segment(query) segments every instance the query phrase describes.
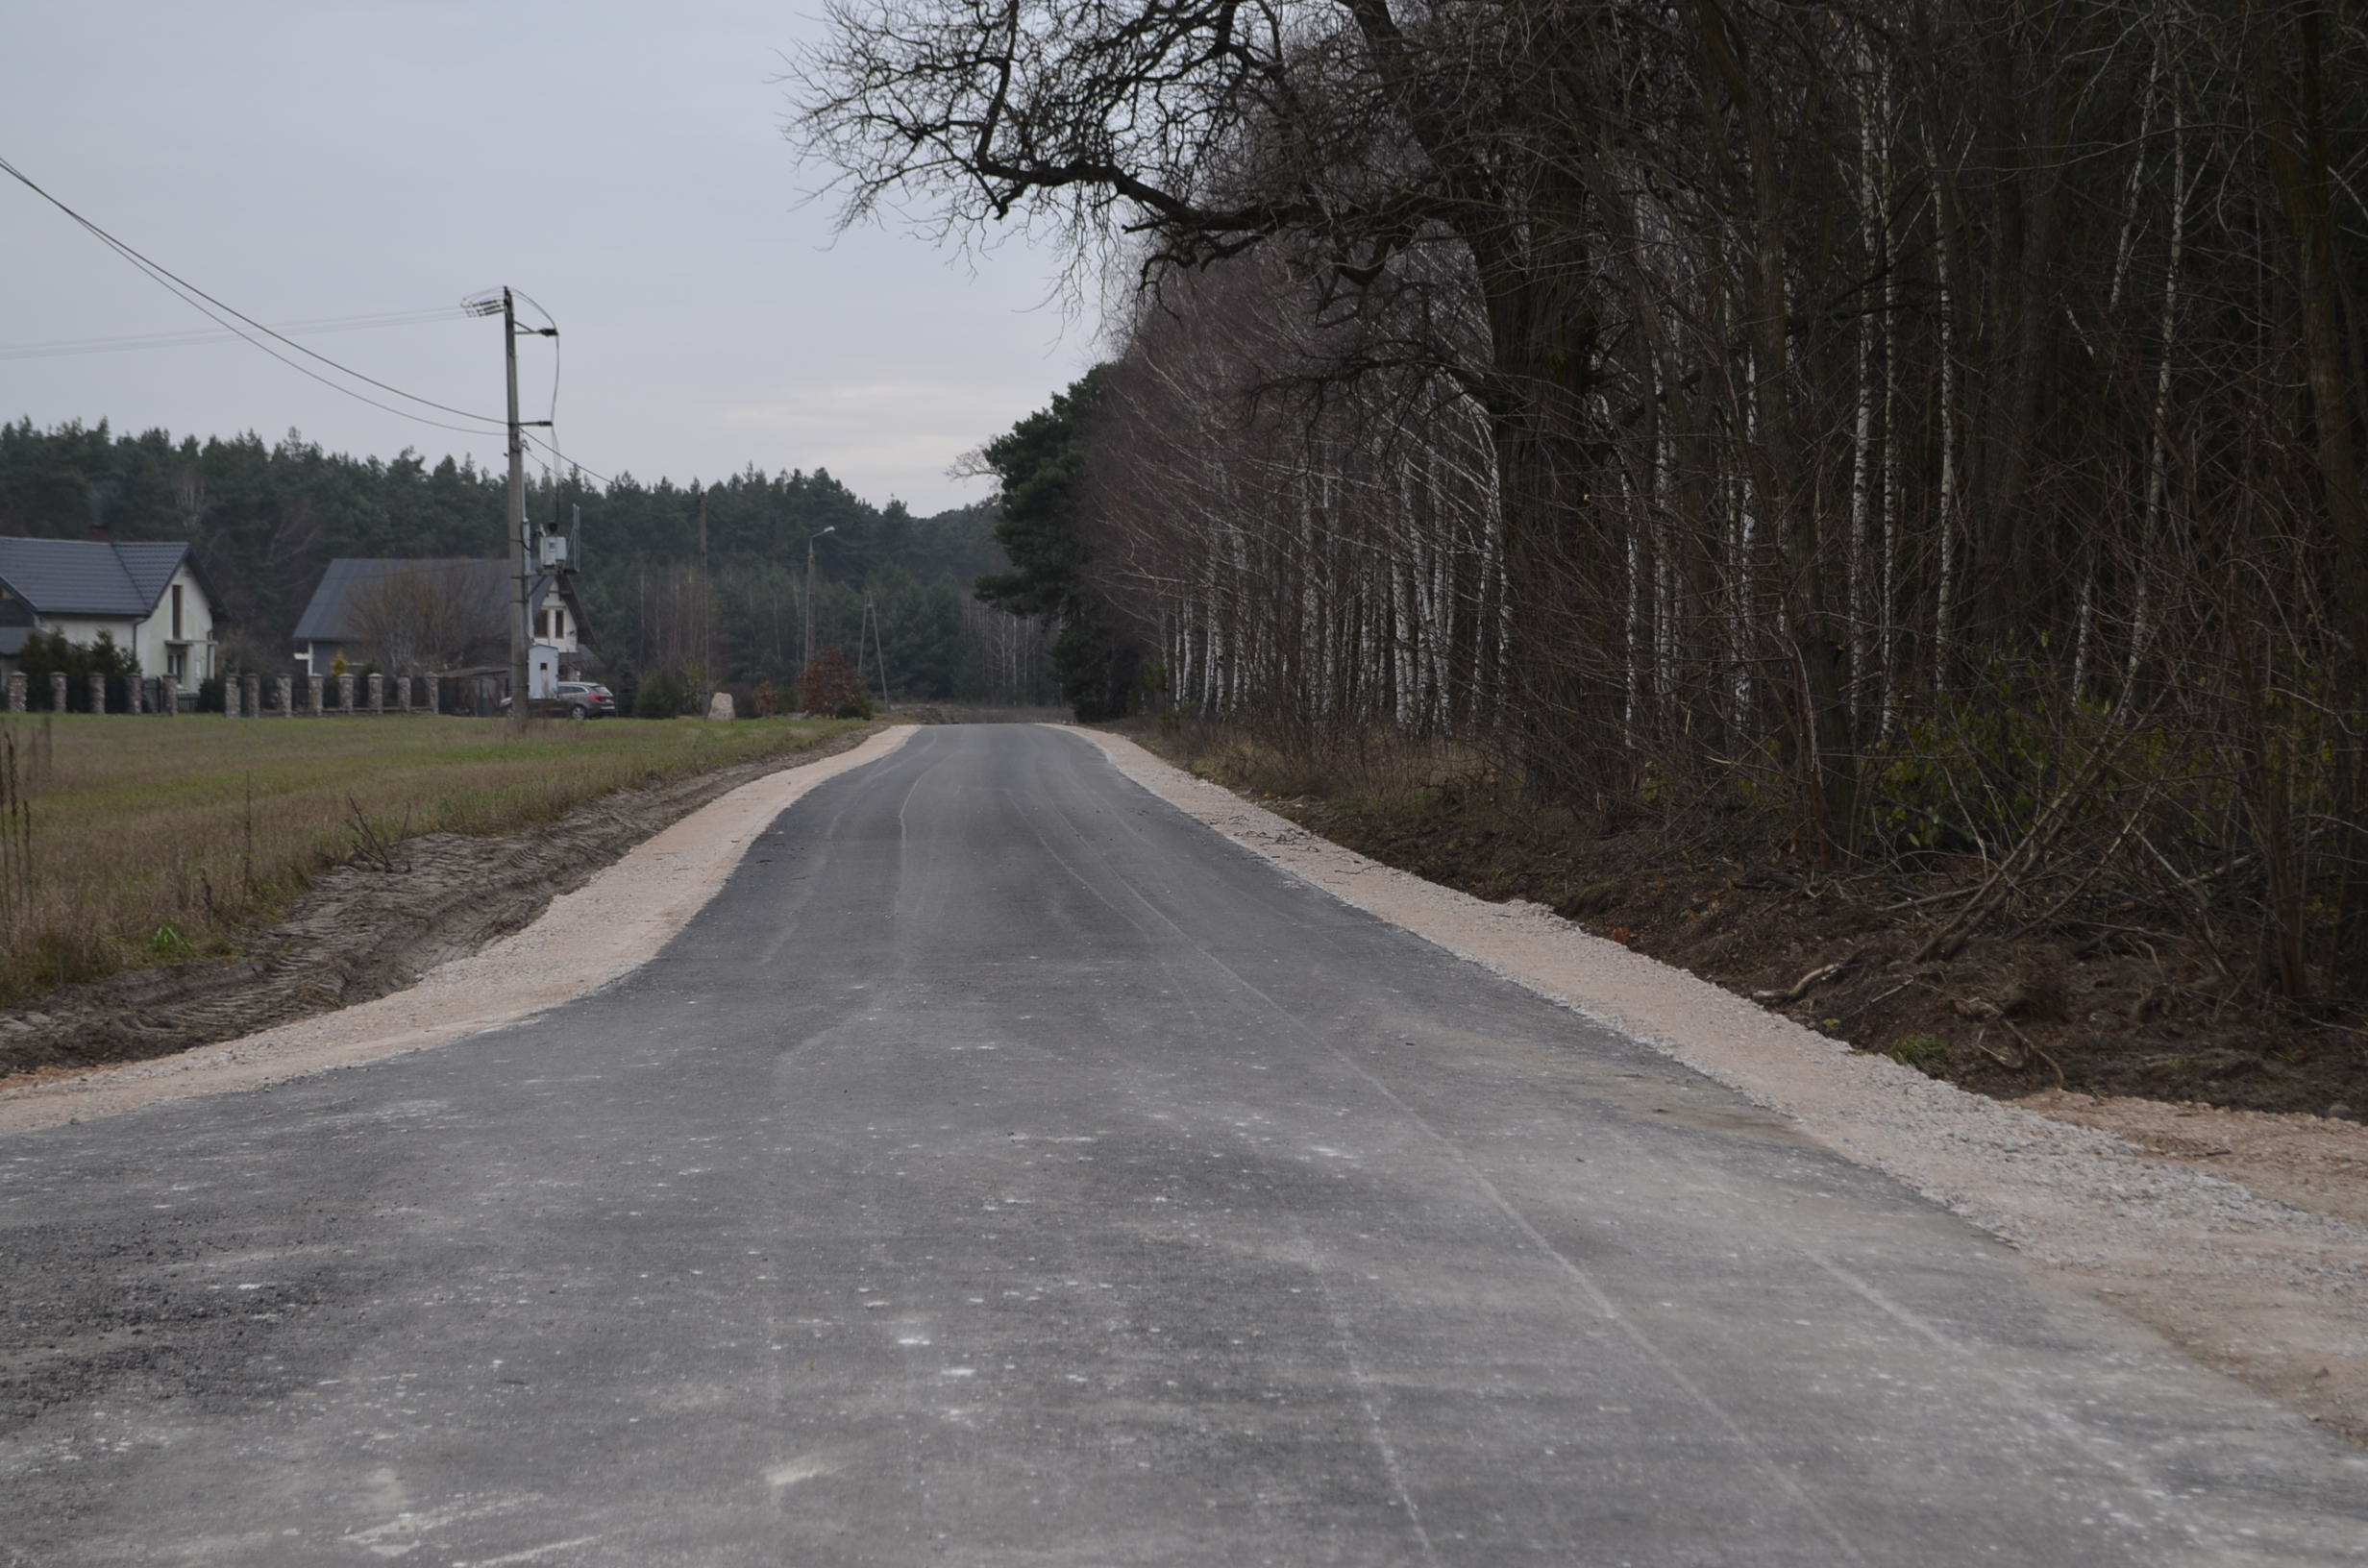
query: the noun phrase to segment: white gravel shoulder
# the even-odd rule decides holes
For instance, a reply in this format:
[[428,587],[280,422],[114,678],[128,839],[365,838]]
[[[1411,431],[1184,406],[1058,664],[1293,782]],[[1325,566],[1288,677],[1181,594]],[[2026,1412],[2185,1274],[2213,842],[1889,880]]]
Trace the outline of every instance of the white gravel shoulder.
[[198,1094],[255,1088],[299,1076],[451,1042],[472,1034],[518,1022],[613,982],[647,962],[714,896],[757,836],[781,811],[818,784],[894,752],[914,731],[898,725],[836,755],[769,773],[732,790],[649,838],[572,893],[559,895],[525,929],[431,970],[414,986],[372,1001],[161,1059],[0,1090],[0,1133],[58,1125]]
[[2230,1180],[2155,1161],[2124,1139],[1985,1098],[1814,1032],[1689,973],[1586,932],[1537,903],[1490,903],[1382,865],[1320,838],[1114,735],[1075,728],[1141,787],[1331,894],[1647,1044],[1794,1121],[1806,1133],[1855,1161],[1878,1168],[2109,1300],[2183,1344],[2356,1437],[2368,1433],[2368,1230],[2263,1197]]

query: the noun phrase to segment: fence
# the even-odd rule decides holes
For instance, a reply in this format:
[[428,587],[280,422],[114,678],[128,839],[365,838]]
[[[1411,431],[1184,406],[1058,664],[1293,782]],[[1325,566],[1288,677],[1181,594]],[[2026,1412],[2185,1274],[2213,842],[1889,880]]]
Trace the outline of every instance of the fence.
[[[505,682],[475,671],[389,677],[379,673],[301,677],[237,673],[221,678],[221,711],[230,718],[289,717],[401,713],[471,713],[485,716],[499,711]],[[12,715],[36,711],[172,715],[192,709],[202,695],[171,676],[111,676],[94,673],[79,682],[61,671],[48,674],[37,693],[47,700],[36,705],[37,684],[24,672],[11,672],[6,680],[6,708]]]

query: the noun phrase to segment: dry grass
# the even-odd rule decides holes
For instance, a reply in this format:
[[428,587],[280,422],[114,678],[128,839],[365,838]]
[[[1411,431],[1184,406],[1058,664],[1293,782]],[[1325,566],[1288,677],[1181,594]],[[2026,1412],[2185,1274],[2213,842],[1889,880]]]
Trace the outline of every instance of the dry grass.
[[322,869],[431,831],[497,836],[550,821],[584,799],[662,777],[811,746],[853,724],[843,721],[537,722],[518,737],[498,721],[424,715],[300,720],[58,715],[0,723],[0,802],[13,790],[23,812],[10,811],[0,845],[0,1002],[114,971],[226,952],[237,931],[273,920]]
[[1491,763],[1476,747],[1450,741],[1411,739],[1381,729],[1351,737],[1332,737],[1322,747],[1292,747],[1245,727],[1172,715],[1160,722],[1135,721],[1113,726],[1196,774],[1261,796],[1285,799],[1321,798],[1349,809],[1412,809],[1433,792],[1494,778]]

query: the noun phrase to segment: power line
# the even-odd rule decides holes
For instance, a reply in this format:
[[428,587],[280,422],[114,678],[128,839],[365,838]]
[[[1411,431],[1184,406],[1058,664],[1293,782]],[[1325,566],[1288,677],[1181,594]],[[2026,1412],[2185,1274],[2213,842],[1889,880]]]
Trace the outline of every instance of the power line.
[[191,284],[119,239],[49,192],[2,157],[0,168],[174,294],[222,327],[298,372],[357,401],[424,425],[476,435],[486,432],[453,425],[387,404],[331,380],[290,358],[234,323],[240,323],[346,376],[415,404],[489,426],[502,427],[506,421],[427,399],[363,374],[302,345]]
[[[498,434],[507,422],[427,399],[352,369],[285,336],[287,331],[357,330],[369,325],[399,325],[473,313],[464,306],[408,312],[389,312],[381,317],[328,318],[277,330],[261,324],[170,272],[54,196],[7,159],[0,157],[0,168],[176,296],[233,334],[325,386],[377,408],[434,428],[474,435]],[[495,428],[488,431],[454,425],[387,404],[344,386],[287,357],[234,324],[241,323],[348,377],[422,405]],[[0,357],[30,357],[38,353],[96,352],[111,339],[86,339],[0,350]],[[521,434],[556,460],[606,486],[617,481],[567,455],[551,440],[528,429]],[[555,355],[550,414],[555,423],[559,367],[556,321],[540,303],[521,294],[551,325]],[[213,340],[215,333],[154,334],[180,340]]]
[[[555,444],[555,418],[561,369],[561,346],[563,339],[550,311],[530,296],[513,286],[510,293],[531,305],[538,313],[543,314],[551,330],[550,337],[554,351],[553,380],[546,426],[553,433],[549,439],[528,430],[524,431],[526,438],[544,450],[555,460],[605,485],[613,485],[615,481],[568,457]],[[556,483],[555,474],[552,482]]]
[[[524,290],[513,288],[509,292],[516,298],[524,301],[545,316],[548,331],[542,334],[548,336],[554,351],[554,365],[548,412],[543,427],[551,432],[551,440],[540,444],[555,455],[555,416],[560,378],[562,337],[552,313]],[[557,527],[557,472],[546,461],[542,465],[553,493],[553,527]]]
[[[195,345],[227,341],[238,335],[227,331],[189,331],[0,345],[0,361]],[[345,317],[335,317],[281,324],[277,332],[318,334],[429,324],[439,321],[466,319],[466,312],[454,306]]]
[[617,481],[613,478],[591,469],[566,454],[555,444],[530,430],[525,430],[526,439],[548,452],[554,458],[570,468],[604,485],[613,486]]
[[549,335],[554,351],[554,368],[550,403],[547,421],[555,428],[555,415],[560,377],[560,360],[561,339],[555,318],[541,304],[524,291],[512,287],[511,293],[532,306],[537,312],[543,314],[550,329]]

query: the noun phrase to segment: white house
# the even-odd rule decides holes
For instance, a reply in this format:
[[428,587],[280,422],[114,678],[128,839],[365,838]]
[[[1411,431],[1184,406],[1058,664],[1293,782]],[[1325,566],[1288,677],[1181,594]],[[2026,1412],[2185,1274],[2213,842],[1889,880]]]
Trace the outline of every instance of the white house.
[[0,537],[0,666],[12,668],[33,631],[58,631],[72,643],[90,645],[104,631],[132,652],[142,674],[173,676],[188,689],[215,674],[216,631],[212,597],[184,542],[111,542]]

